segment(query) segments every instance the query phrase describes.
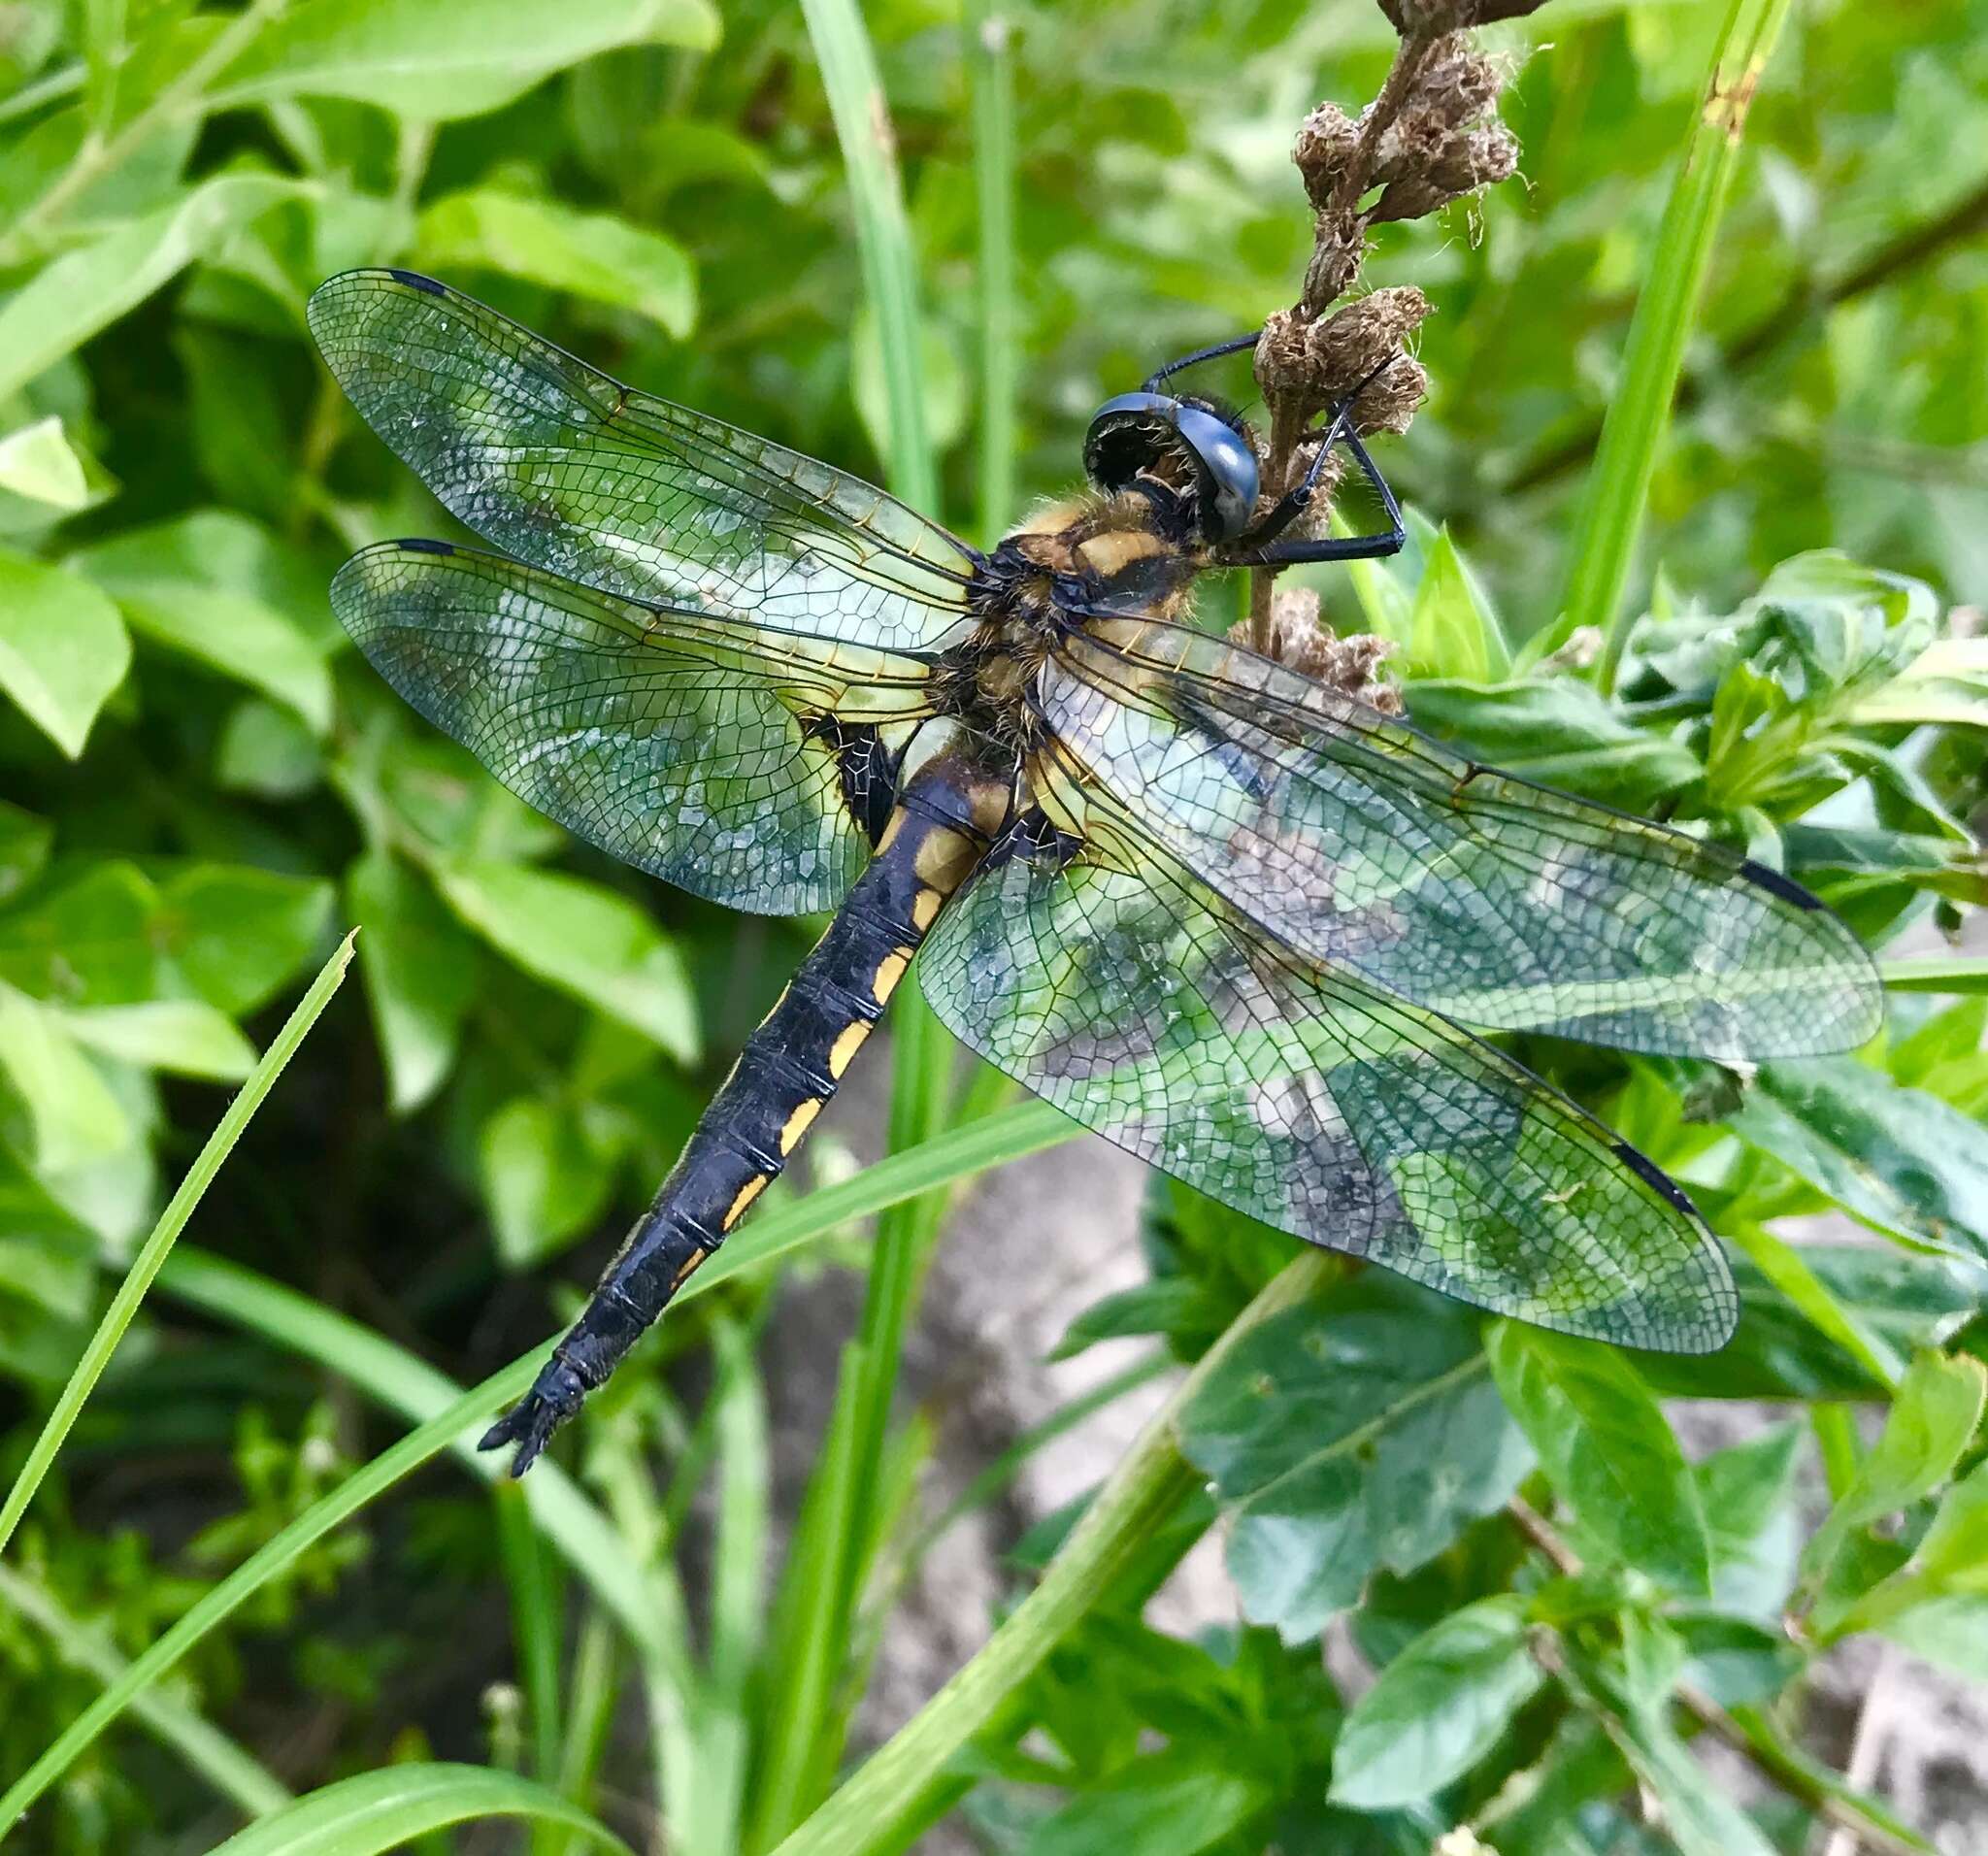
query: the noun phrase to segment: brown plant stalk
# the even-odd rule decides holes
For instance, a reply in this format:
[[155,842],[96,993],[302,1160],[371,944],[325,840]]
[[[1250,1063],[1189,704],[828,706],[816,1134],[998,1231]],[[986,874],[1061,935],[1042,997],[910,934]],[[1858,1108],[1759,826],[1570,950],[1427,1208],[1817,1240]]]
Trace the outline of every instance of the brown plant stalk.
[[[1356,120],[1332,103],[1321,103],[1301,124],[1292,151],[1314,215],[1314,246],[1298,301],[1269,318],[1255,353],[1255,376],[1270,415],[1261,488],[1272,503],[1299,481],[1312,463],[1311,421],[1357,390],[1351,422],[1360,435],[1404,432],[1426,391],[1426,376],[1406,347],[1431,307],[1419,290],[1402,285],[1354,295],[1371,224],[1423,217],[1508,177],[1516,165],[1517,144],[1496,116],[1496,102],[1508,75],[1506,65],[1472,47],[1469,27],[1531,12],[1541,0],[1378,0],[1401,39],[1379,93]],[[1297,637],[1297,613],[1273,617],[1273,570],[1257,570],[1252,581],[1248,643],[1269,655]],[[1329,465],[1322,473],[1306,532],[1322,533],[1340,472]]]

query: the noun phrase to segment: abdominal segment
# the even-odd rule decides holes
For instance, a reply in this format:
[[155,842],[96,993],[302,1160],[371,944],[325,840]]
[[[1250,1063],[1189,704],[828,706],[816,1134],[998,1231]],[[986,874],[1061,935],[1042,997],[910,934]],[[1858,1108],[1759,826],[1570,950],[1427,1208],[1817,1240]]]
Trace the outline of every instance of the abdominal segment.
[[715,1250],[777,1176],[838,1086],[945,903],[985,855],[1007,801],[1007,785],[990,782],[964,761],[941,754],[908,780],[879,838],[877,853],[782,995],[748,1040],[734,1069],[700,1119],[675,1168],[604,1274],[583,1311],[523,1400],[484,1436],[480,1448],[516,1442],[514,1474],[522,1475],[557,1427],[601,1383],[689,1276]]

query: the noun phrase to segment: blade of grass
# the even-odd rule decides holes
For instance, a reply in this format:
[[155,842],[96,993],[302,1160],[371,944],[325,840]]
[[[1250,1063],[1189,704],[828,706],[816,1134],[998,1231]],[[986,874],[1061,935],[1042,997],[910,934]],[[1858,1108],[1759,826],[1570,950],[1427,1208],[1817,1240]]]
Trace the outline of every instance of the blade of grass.
[[1883,983],[1892,990],[1971,995],[1988,991],[1988,958],[1979,956],[1931,957],[1887,960],[1879,963]]
[[[933,1215],[913,1202],[882,1216],[873,1247],[859,1341],[845,1351],[834,1413],[802,1511],[813,1517],[806,1550],[792,1554],[782,1576],[769,1654],[774,1709],[762,1753],[748,1847],[776,1841],[812,1806],[839,1759],[842,1736],[835,1700],[851,1621],[875,1551],[877,1481],[903,1343]],[[884,93],[857,0],[803,0],[803,10],[845,160],[869,303],[881,340],[891,438],[891,487],[914,507],[936,510],[939,480],[925,421],[917,273]],[[913,981],[899,992],[892,1013],[893,1072],[888,1146],[897,1154],[929,1140],[942,1127],[950,1046]]]
[[[289,1789],[251,1754],[181,1699],[163,1692],[137,1695],[132,1711],[139,1721],[171,1747],[252,1820],[280,1807],[292,1798]],[[121,1680],[128,1664],[98,1631],[72,1618],[42,1586],[9,1568],[0,1567],[0,1599],[48,1636],[67,1662],[89,1673],[107,1686]]]
[[142,1245],[71,1375],[0,1510],[0,1550],[2,1552],[186,1222],[233,1146],[342,981],[350,961],[356,930],[350,932],[331,956],[229,1106]]
[[558,1665],[561,1629],[561,1607],[557,1577],[543,1552],[519,1482],[505,1477],[493,1485],[500,1554],[511,1597],[515,1659],[529,1713],[534,1775],[550,1785],[559,1771],[561,1741]]
[[1013,519],[1016,491],[1015,449],[1018,367],[1013,219],[1015,177],[1013,66],[1011,20],[989,0],[968,0],[964,15],[972,103],[972,151],[978,212],[979,443],[977,531],[982,545],[990,546]]
[[[558,1782],[559,1791],[580,1809],[590,1809],[613,1717],[617,1695],[616,1641],[611,1622],[600,1608],[589,1607],[581,1625],[570,1671],[565,1715],[566,1728]],[[573,1836],[553,1833],[547,1851],[564,1851],[575,1847]]]
[[[448,1447],[481,1475],[495,1476],[502,1465],[475,1451],[473,1433],[526,1391],[552,1344],[548,1340],[458,1397],[450,1380],[370,1331],[241,1268],[184,1245],[170,1258],[161,1280],[168,1292],[349,1374],[393,1409],[433,1416],[317,1501],[203,1598],[128,1666],[121,1679],[87,1708],[0,1798],[0,1824],[13,1823],[144,1690],[256,1592],[288,1570],[311,1545]],[[1070,1138],[1082,1130],[1041,1102],[1031,1100],[887,1160],[835,1188],[819,1191],[742,1234],[735,1244],[755,1244],[751,1257],[732,1260],[731,1245],[685,1285],[685,1296],[707,1290],[706,1275],[734,1272],[799,1248],[901,1199]],[[525,1484],[534,1517],[648,1658],[668,1656],[645,1583],[604,1519],[552,1462],[542,1462]]]
[[325,1785],[217,1846],[211,1856],[373,1856],[446,1826],[496,1816],[518,1816],[566,1826],[603,1846],[633,1856],[628,1844],[547,1787],[514,1775],[478,1766],[434,1763],[389,1765]]
[[1557,633],[1584,625],[1598,627],[1605,642],[1594,674],[1603,692],[1612,691],[1630,621],[1623,603],[1658,453],[1669,419],[1688,336],[1738,160],[1748,108],[1788,12],[1791,0],[1733,0],[1716,47],[1703,101],[1685,143],[1680,169],[1672,187],[1630,330],[1620,379],[1609,404],[1575,530],[1570,574]]
[[0,1797],[0,1825],[11,1827],[134,1700],[248,1599],[290,1569],[308,1549],[407,1475],[425,1465],[452,1442],[470,1443],[468,1434],[527,1390],[547,1349],[538,1349],[496,1373],[319,1499],[199,1600],[126,1668],[117,1681],[106,1689]]
[[[176,1255],[161,1280],[167,1292],[293,1352],[315,1359],[387,1409],[419,1425],[456,1408],[465,1396],[455,1382],[376,1332],[243,1266],[188,1246]],[[606,1516],[557,1464],[543,1465],[553,1473],[542,1479],[537,1472],[520,1485],[534,1522],[620,1621],[645,1653],[675,1661],[673,1642],[658,1621],[662,1607],[655,1586]],[[476,1451],[474,1438],[458,1436],[444,1440],[461,1463],[486,1482],[505,1475],[502,1458]],[[488,1386],[549,1354],[549,1341],[484,1383]]]
[[938,502],[937,475],[925,419],[916,266],[895,156],[895,143],[877,64],[856,0],[802,0],[802,6],[845,165],[866,292],[879,333],[892,444],[888,461],[890,488],[912,507],[933,512]]
[[1325,1252],[1309,1252],[1290,1263],[1260,1292],[1183,1379],[1105,1482],[1029,1597],[1005,1620],[978,1653],[820,1808],[779,1847],[779,1856],[859,1856],[911,1811],[952,1755],[996,1713],[1006,1697],[1032,1673],[1103,1594],[1116,1570],[1138,1552],[1150,1532],[1202,1479],[1178,1449],[1174,1427],[1178,1414],[1241,1338],[1272,1315],[1306,1299],[1334,1277],[1339,1261]]

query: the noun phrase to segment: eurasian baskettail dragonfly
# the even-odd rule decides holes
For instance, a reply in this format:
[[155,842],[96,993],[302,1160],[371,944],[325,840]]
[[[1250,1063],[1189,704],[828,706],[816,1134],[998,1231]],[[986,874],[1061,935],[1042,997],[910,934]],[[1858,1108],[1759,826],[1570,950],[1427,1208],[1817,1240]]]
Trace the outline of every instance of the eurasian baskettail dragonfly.
[[[1882,996],[1871,962],[1845,926],[1796,881],[1717,845],[1479,766],[1367,702],[1190,624],[1196,580],[1220,568],[1383,554],[1401,546],[1400,514],[1345,403],[1315,438],[1309,479],[1282,499],[1262,498],[1248,431],[1213,402],[1161,391],[1174,367],[1100,409],[1083,448],[1089,491],[1037,511],[985,553],[856,477],[613,380],[450,287],[405,271],[358,270],[314,294],[309,320],[332,372],[367,422],[493,552],[418,539],[367,547],[333,580],[336,613],[385,680],[539,811],[625,862],[733,909],[773,913],[836,911],[527,1396],[483,1438],[523,1471],[784,1167],[916,957],[927,1001],[963,1043],[1121,1147],[1256,1219],[1486,1308],[1573,1334],[1684,1353],[1721,1345],[1739,1307],[1723,1253],[1683,1192],[1647,1159],[1477,1032],[1535,1031],[1635,1051],[1753,1061],[1853,1047],[1878,1028]],[[1331,447],[1355,459],[1390,518],[1380,535],[1307,539],[1309,489]]]

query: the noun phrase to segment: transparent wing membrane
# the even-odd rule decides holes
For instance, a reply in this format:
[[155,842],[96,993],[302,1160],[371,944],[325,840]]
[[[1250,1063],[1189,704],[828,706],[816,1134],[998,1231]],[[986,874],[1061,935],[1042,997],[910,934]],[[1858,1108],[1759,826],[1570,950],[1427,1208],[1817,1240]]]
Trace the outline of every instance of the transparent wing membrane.
[[604,593],[694,609],[711,616],[904,651],[932,646],[962,620],[972,555],[955,539],[884,492],[817,461],[662,399],[628,388],[474,300],[413,273],[366,269],[336,276],[313,293],[308,318],[328,365],[361,414],[461,521],[501,551]]
[[923,665],[873,649],[726,626],[696,612],[670,612],[591,591],[510,560],[434,543],[386,543],[365,549],[342,567],[331,591],[337,615],[382,676],[426,717],[466,745],[513,792],[620,860],[723,904],[763,912],[792,913],[831,907],[848,887],[869,854],[869,836],[845,796],[836,744],[813,720],[828,715],[883,725],[922,713]]
[[1093,822],[1094,841],[1064,865],[1059,848],[1012,848],[988,866],[940,924],[920,958],[924,993],[961,1040],[1088,1127],[1216,1199],[1308,1241],[1372,1260],[1465,1301],[1574,1334],[1672,1351],[1708,1351],[1730,1335],[1738,1304],[1722,1256],[1680,1193],[1608,1131],[1493,1047],[1359,979],[1295,958],[1149,842],[1114,842],[1130,821]]
[[1541,1030],[1615,1047],[1733,1060],[1793,1056],[1852,1047],[1876,1032],[1882,993],[1869,958],[1844,925],[1797,885],[1714,845],[1481,768],[1365,705],[1214,638],[1169,625],[1119,619],[1067,642],[1042,694],[1043,713],[1072,779],[1104,789],[1191,872],[1309,960],[1347,970],[1451,1018],[1491,1028]]

